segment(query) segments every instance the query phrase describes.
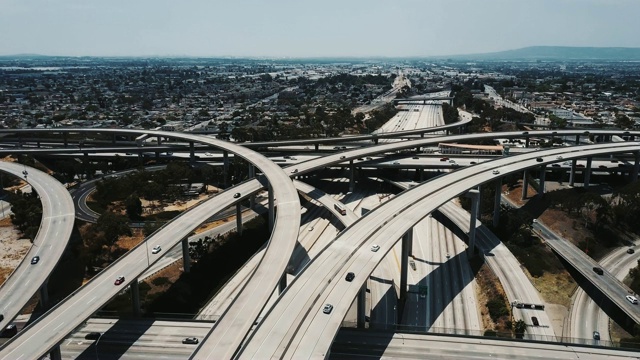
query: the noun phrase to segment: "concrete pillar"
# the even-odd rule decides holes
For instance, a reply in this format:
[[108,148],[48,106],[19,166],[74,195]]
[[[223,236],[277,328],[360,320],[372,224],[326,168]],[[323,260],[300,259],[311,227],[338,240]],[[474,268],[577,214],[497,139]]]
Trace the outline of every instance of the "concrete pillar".
[[423,131],[422,133],[420,133],[421,138],[424,138],[425,134]]
[[418,171],[419,176],[419,180],[420,182],[424,181],[424,173],[423,168],[419,168]]
[[502,184],[502,180],[501,178],[496,181],[496,183],[494,200],[493,225],[496,228],[499,224],[500,211],[501,197]]
[[186,238],[182,240],[183,264],[183,268],[185,273],[189,273],[190,271],[190,260],[189,247],[189,243],[187,238]]
[[640,168],[640,152],[636,151],[634,153],[635,160],[634,158],[634,164],[631,176],[632,181],[637,181],[638,179],[638,175]]
[[279,294],[283,294],[281,293],[286,289],[287,285],[287,273],[285,272],[280,279],[278,286],[279,290]]
[[49,307],[48,286],[48,279],[40,286],[39,290],[40,298],[40,303],[43,309],[47,310]]
[[525,138],[525,148],[528,148],[529,146],[530,140],[529,142],[529,138],[527,135]]
[[40,141],[37,141],[37,148],[41,148],[41,144]]
[[[250,209],[254,209],[255,208],[256,196],[257,195],[253,194],[249,197],[250,207]],[[249,177],[250,179],[255,178],[255,167],[251,164],[249,164]]]
[[88,179],[90,178],[89,161],[89,155],[86,151],[84,154],[83,152],[83,165],[86,178]]
[[572,160],[570,174],[569,185],[573,187],[575,183],[575,176],[577,164],[577,159],[573,159],[575,160]]
[[317,152],[319,149],[319,144],[317,143],[313,145],[315,146],[314,147]]
[[474,256],[475,246],[476,224],[478,213],[479,193],[476,189],[472,189],[467,192],[466,196],[472,200],[470,221],[469,232],[469,245],[467,250],[469,259]]
[[378,138],[374,138],[373,140],[375,145],[376,144],[377,146],[378,142]]
[[189,142],[190,154],[190,164],[193,165],[195,164],[195,159],[194,146],[194,142]]
[[135,278],[133,282],[130,285],[131,292],[132,308],[134,317],[139,317],[141,312],[140,309],[140,298],[139,291],[138,278]]
[[159,136],[157,138],[157,144],[160,145],[162,144],[162,138],[163,137]]
[[365,328],[366,318],[366,293],[367,283],[366,281],[358,293],[357,298],[357,304],[356,308],[357,312],[357,328]]
[[138,162],[139,166],[143,166],[144,165],[143,156],[142,152],[138,152]]
[[228,176],[229,162],[228,153],[227,151],[223,151],[223,178],[224,186],[226,187],[230,186],[228,184]]
[[242,217],[242,213],[241,204],[238,202],[236,205],[236,218],[237,228],[237,232],[241,237],[243,230]]
[[271,184],[269,184],[268,187],[268,211],[269,227],[269,231],[272,231],[274,226],[275,220],[275,211],[274,196],[274,192]]
[[546,165],[542,165],[540,168],[539,186],[538,191],[538,195],[542,195],[545,193],[545,189],[546,169]]
[[355,169],[354,170],[353,160],[350,160],[349,164],[350,168],[350,177],[349,188],[349,192],[353,192],[355,187],[355,181],[354,177]]
[[113,134],[112,137],[112,144],[116,144],[116,134]]
[[590,179],[592,163],[592,157],[588,157],[587,160],[587,162],[584,174],[584,188],[588,188],[590,184]]
[[411,229],[405,233],[402,239],[401,262],[401,268],[400,291],[400,300],[403,301],[406,299],[407,289],[407,283],[409,256],[409,244],[412,240],[412,229]]
[[68,147],[68,140],[67,136],[68,136],[67,132],[63,132],[63,136],[64,146],[65,148]]
[[576,145],[579,145],[580,143],[580,135],[576,135],[575,142]]
[[522,193],[521,200],[525,200],[527,198],[528,188],[528,179],[527,174],[528,176],[528,171],[526,170],[523,171],[522,189]]
[[49,355],[51,360],[62,360],[60,347],[59,345],[55,345],[50,351]]
[[161,152],[157,151],[156,150],[155,155],[156,160],[158,160],[160,157],[160,153]]

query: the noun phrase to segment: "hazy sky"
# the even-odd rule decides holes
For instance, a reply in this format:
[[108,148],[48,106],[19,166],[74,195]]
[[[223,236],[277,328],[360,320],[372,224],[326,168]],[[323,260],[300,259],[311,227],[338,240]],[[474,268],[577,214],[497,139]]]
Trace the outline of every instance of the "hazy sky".
[[135,56],[158,55],[301,57],[328,56],[418,56],[462,54],[497,51],[536,45],[603,46],[640,47],[640,0],[332,0],[317,1],[287,0],[0,0],[0,55],[32,53],[51,55]]

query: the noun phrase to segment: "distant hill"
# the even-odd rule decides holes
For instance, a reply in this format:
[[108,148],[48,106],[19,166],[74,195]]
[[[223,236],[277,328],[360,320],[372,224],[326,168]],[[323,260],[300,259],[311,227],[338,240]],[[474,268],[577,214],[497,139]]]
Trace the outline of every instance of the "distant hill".
[[543,60],[636,60],[640,61],[640,48],[610,47],[576,47],[554,46],[533,46],[517,49],[491,53],[450,56],[447,58],[461,58],[491,60],[534,60],[538,59]]

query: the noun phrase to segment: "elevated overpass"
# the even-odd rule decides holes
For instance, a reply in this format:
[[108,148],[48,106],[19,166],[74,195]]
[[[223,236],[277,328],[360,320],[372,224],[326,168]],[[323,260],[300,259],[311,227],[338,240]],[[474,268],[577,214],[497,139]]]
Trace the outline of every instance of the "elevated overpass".
[[[322,159],[312,160],[308,162],[304,167],[300,167],[300,172],[295,171],[298,167],[295,168],[289,172],[289,176],[296,176],[306,171],[311,171],[325,166],[355,159],[355,158],[372,154],[388,151],[394,151],[419,146],[423,146],[430,143],[436,143],[442,141],[450,141],[459,139],[463,141],[471,139],[477,139],[490,138],[495,136],[495,134],[474,134],[470,135],[463,135],[447,137],[441,137],[434,139],[422,139],[390,144],[372,148],[356,150],[342,153],[334,154]],[[67,129],[63,131],[76,132],[100,132],[105,130],[85,129]],[[258,185],[255,187],[248,187],[242,189],[244,194],[250,193],[257,190],[261,187]],[[522,137],[527,135],[520,132],[513,132],[505,134],[508,136],[517,137]],[[578,137],[583,133],[579,131],[568,131],[566,135],[575,135]],[[541,131],[531,135],[549,135],[553,136],[552,132]],[[625,147],[625,150],[631,152],[635,150]],[[177,134],[170,133],[162,136],[171,136]],[[621,131],[608,131],[608,133],[618,133]],[[225,206],[233,204],[230,200]],[[0,353],[3,356],[7,348]],[[60,128],[52,131],[60,132]],[[121,132],[124,130],[113,130],[116,132]],[[47,348],[43,345],[40,349]]]
[[[382,206],[366,215],[345,231],[327,248],[294,280],[260,324],[240,353],[240,358],[269,357],[283,357],[304,358],[325,356],[351,303],[360,290],[364,282],[386,254],[413,225],[445,202],[470,188],[506,174],[541,165],[535,160],[539,156],[546,156],[549,160],[560,154],[570,159],[597,155],[604,153],[637,151],[640,147],[639,143],[631,143],[624,147],[611,144],[548,150],[497,160],[458,170],[450,175],[440,177],[402,193]],[[355,272],[356,276],[353,282],[333,281],[348,271]],[[326,302],[334,305],[333,311],[329,314],[322,314],[322,307]],[[368,250],[373,243],[381,247],[379,252]],[[492,174],[493,169],[500,171],[499,176]]]
[[[30,248],[18,266],[0,288],[0,313],[5,318],[0,321],[0,329],[4,329],[19,313],[36,292],[40,289],[41,304],[45,309],[48,305],[47,283],[51,274],[60,260],[69,241],[75,221],[74,205],[70,195],[65,187],[55,179],[42,171],[16,163],[8,162],[0,162],[0,171],[22,178],[29,184],[39,197],[42,205],[42,216],[40,226]],[[34,256],[39,256],[39,260],[35,265],[30,262]]]

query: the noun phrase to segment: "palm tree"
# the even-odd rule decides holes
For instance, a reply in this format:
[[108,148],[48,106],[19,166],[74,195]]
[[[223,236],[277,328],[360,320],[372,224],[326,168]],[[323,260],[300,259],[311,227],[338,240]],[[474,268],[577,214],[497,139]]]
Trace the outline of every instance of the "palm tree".
[[519,319],[521,320],[517,320],[514,327],[515,330],[516,338],[521,339],[524,337],[524,334],[526,330],[527,326],[523,319]]

